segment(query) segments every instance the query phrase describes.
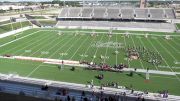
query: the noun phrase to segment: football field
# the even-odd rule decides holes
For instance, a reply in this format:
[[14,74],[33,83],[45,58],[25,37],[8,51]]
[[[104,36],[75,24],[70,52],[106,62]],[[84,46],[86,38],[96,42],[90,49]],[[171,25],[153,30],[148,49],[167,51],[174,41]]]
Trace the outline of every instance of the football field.
[[[166,39],[163,33],[148,33],[129,32],[113,31],[112,35],[108,35],[109,33],[108,31],[90,30],[64,30],[57,29],[53,30],[45,29],[34,29],[26,31],[11,36],[0,39],[0,55],[2,56],[6,55],[36,57],[40,58],[57,59],[63,60],[84,61],[93,62],[98,64],[103,62],[112,66],[119,64],[126,64],[129,68],[146,69],[162,71],[176,72],[180,72],[180,35],[174,34]],[[61,70],[59,70],[57,65],[45,64],[45,63],[22,60],[0,58],[0,72],[5,74],[14,73],[22,76],[62,81],[78,83],[86,83],[94,78],[96,86],[101,84],[95,77],[99,74],[99,71],[89,71],[79,67],[74,71],[69,70],[71,67],[67,66]],[[143,73],[138,73],[131,77],[127,76],[128,72],[120,73],[107,72],[103,72],[105,76],[104,82],[118,82],[119,85],[126,86],[133,85],[134,88],[138,90],[146,90],[156,92],[159,90],[169,90],[173,94],[180,95],[180,75],[171,76],[167,75],[163,75],[153,74],[150,75],[150,82],[144,82],[145,77]],[[141,59],[130,59],[127,55],[127,48],[140,49],[144,49],[154,54],[158,54],[161,58],[161,62],[157,65],[148,62]]]

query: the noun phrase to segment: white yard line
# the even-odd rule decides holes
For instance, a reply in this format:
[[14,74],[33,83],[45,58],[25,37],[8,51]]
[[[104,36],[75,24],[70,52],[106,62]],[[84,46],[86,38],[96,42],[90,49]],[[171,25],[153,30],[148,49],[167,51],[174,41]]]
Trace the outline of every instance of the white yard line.
[[[126,39],[125,41],[125,36],[123,36],[125,45],[125,48],[127,48]],[[127,58],[128,66],[130,69],[130,65],[128,57]]]
[[[110,47],[106,47],[106,50],[104,60],[104,64],[106,61],[106,60],[108,49]],[[109,36],[108,41],[108,43],[111,38]]]
[[[71,45],[64,53],[67,53],[74,45],[75,44],[82,38],[82,36],[80,37],[72,44]],[[61,55],[59,59],[62,59],[63,55],[62,57]]]
[[[56,41],[59,40],[59,37],[56,37],[56,39],[53,39],[53,41],[49,42],[49,40],[46,41],[44,42],[43,45],[44,43],[48,43],[39,48],[41,47],[33,53],[28,56],[31,56],[35,54],[44,48],[50,45],[51,44]],[[47,41],[48,41],[48,42]],[[39,46],[39,45],[38,45]],[[44,50],[43,50],[44,51]]]
[[82,46],[87,40],[89,37],[89,35],[79,46],[77,50],[76,48],[76,50],[72,56],[71,56],[69,60],[71,60],[74,56],[79,50]]
[[[63,47],[73,39],[75,37],[73,37],[67,41],[66,42],[65,44],[64,44],[51,55],[48,57],[46,58],[49,58],[53,56],[55,54]],[[35,68],[34,70],[29,73],[26,77],[30,77],[37,69],[43,65],[43,63],[42,63],[36,67]],[[60,43],[61,43],[61,41],[59,42],[49,49],[48,48],[48,52],[50,50]],[[67,39],[65,38],[64,38],[63,41]],[[42,54],[41,53],[41,55],[42,55]]]
[[178,60],[166,49],[168,48],[166,48],[162,45],[160,41],[156,40],[160,45],[162,47],[163,47],[166,52],[176,61]]
[[[174,48],[174,51],[178,52],[176,53],[180,52],[180,51],[179,51],[174,47],[172,46],[174,45],[172,45],[168,42],[165,40],[162,41],[166,42],[173,50]],[[170,41],[171,41],[171,40],[170,39]]]
[[[94,37],[93,39],[88,47],[84,53],[85,56],[91,46],[92,42],[93,43],[95,39]],[[84,58],[85,57],[81,57],[80,61],[82,61]]]
[[[42,36],[44,37],[39,40],[32,42],[33,43],[26,45],[28,46],[22,47],[23,48],[16,50],[18,51],[13,52],[13,54],[15,54],[20,51],[26,49],[28,47],[32,46],[31,48],[28,49],[32,49],[33,47],[33,46],[38,45],[39,44],[36,44],[41,42],[41,40],[43,40],[50,36],[51,35],[46,35],[48,36]],[[23,54],[19,54],[22,55],[26,53],[21,53]],[[36,45],[34,45],[34,44],[35,44]]]
[[[134,47],[136,47],[135,43],[132,37],[133,36],[130,36],[133,43]],[[141,59],[140,58],[140,62],[143,69],[145,69]]]
[[34,32],[25,36],[22,37],[14,40],[6,43],[2,45],[0,45],[0,48],[7,45],[17,41],[21,39],[25,38],[39,32],[41,31],[37,31],[35,32]]
[[37,69],[40,69],[38,68],[42,66],[40,65],[39,65],[29,73],[26,77],[28,77],[32,75]]
[[[94,58],[95,60],[94,56],[96,56],[97,52],[99,48],[100,47],[97,47],[94,55],[93,54],[93,58],[91,62],[94,62]],[[102,34],[100,41],[103,39],[103,35]]]
[[7,50],[2,53],[2,54],[7,53],[18,48],[18,47],[22,47],[21,46],[31,42],[39,38],[41,36],[39,36],[33,39],[31,39],[21,44],[19,44],[10,49]]
[[178,50],[167,41],[173,41],[173,38],[172,40],[168,40],[162,39],[163,41],[167,43],[170,47],[174,49],[175,52],[176,50],[177,54],[180,50]]
[[[67,39],[68,37],[69,36],[62,38],[62,40],[58,42],[56,43],[58,44],[56,44],[50,48],[45,51],[48,51],[52,49],[60,43]],[[46,58],[49,58],[55,54],[58,53],[56,52],[60,50],[58,48],[58,50],[53,53],[53,54]],[[63,45],[59,48],[61,48],[65,45],[63,43]],[[42,54],[37,57],[40,57],[44,54]],[[65,43],[66,44],[70,41],[68,41]],[[59,39],[61,38],[60,36]]]
[[171,41],[177,45],[179,48],[180,46],[180,44],[176,43],[175,40],[172,39]]
[[[119,54],[116,54],[116,66],[117,64],[117,55]],[[116,36],[116,43],[118,43],[117,40],[117,34],[115,34]],[[117,50],[117,45],[116,47],[116,52]]]
[[[47,37],[49,38],[47,39],[46,38],[44,40],[46,41],[40,42],[42,41],[38,42],[36,42],[40,44],[36,44],[32,46],[33,47],[29,46],[32,47],[27,49],[34,51],[32,50],[35,49],[39,46],[39,49],[34,52],[31,54],[29,55],[31,56],[38,52],[40,50],[54,41],[55,41],[53,38],[55,36],[49,36],[51,37]],[[53,41],[49,42],[49,40],[47,40],[49,39],[53,39]],[[21,54],[19,55],[22,55],[27,54],[25,52]],[[46,45],[46,43],[47,43],[47,44]],[[41,45],[42,45],[42,46],[41,47]]]
[[[139,39],[140,41],[143,46],[146,47],[142,41],[140,37]],[[157,66],[155,65],[153,66],[155,66],[157,70],[159,70]]]
[[[172,72],[176,73],[174,71],[169,65],[165,59],[161,56],[164,61],[166,64],[167,66],[168,64],[168,66],[171,71]],[[148,41],[156,51],[160,54],[160,53],[156,48],[151,42],[151,41],[148,40]],[[180,80],[180,79],[176,74],[175,77],[176,77],[179,82]]]

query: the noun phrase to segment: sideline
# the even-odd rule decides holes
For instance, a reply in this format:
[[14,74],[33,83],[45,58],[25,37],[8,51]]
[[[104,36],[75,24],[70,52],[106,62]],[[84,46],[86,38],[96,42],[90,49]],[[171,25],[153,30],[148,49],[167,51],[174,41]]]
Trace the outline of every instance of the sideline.
[[31,26],[26,26],[28,27],[25,27],[15,30],[4,33],[0,34],[0,39],[8,36],[13,35],[18,33],[32,28]]

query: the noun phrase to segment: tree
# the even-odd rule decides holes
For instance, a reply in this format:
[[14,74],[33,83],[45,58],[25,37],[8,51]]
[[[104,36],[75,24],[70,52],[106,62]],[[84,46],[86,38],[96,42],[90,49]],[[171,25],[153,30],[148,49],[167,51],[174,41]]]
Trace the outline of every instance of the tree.
[[7,11],[0,9],[0,13],[5,13]]

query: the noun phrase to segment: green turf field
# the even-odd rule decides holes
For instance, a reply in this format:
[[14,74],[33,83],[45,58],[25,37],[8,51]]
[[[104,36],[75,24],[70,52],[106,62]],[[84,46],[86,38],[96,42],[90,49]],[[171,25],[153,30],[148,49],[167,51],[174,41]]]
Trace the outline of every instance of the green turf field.
[[176,25],[179,30],[180,28],[180,24],[178,22]]
[[40,24],[43,25],[47,25],[45,26],[50,25],[56,25],[57,21],[53,20],[39,20]]
[[12,24],[10,23],[5,25],[1,25],[0,23],[0,34],[13,30],[18,29],[22,27],[30,26],[31,24],[27,21],[23,22],[19,22],[13,23]]
[[[162,33],[153,33],[146,38],[142,35],[133,34],[128,37],[124,35],[118,34],[114,34],[110,38],[107,34],[107,31],[103,31],[104,33],[97,34],[97,36],[92,36],[88,33],[93,33],[92,29],[82,32],[75,30],[70,30],[68,33],[67,30],[52,30],[34,29],[18,33],[16,40],[18,41],[13,41],[16,37],[11,36],[1,39],[0,40],[0,55],[9,54],[13,55],[22,56],[36,57],[57,59],[70,60],[75,60],[77,61],[84,60],[97,63],[104,62],[113,66],[113,65],[122,63],[127,65],[131,68],[135,68],[144,69],[148,68],[154,70],[170,71],[175,72],[180,72],[180,35],[174,33],[170,40],[165,39],[165,36],[155,36],[158,35],[162,35]],[[63,68],[65,69],[59,71],[56,65],[44,64],[37,62],[18,60],[0,59],[0,72],[8,74],[9,73],[16,73],[22,76],[24,76],[62,81],[80,83],[86,83],[92,79],[95,79],[95,84],[99,85],[100,83],[95,77],[100,73],[97,71],[90,71],[78,68],[74,71],[69,70],[72,67]],[[173,94],[180,95],[180,82],[178,79],[180,75],[174,76],[156,75],[154,74],[150,75],[150,83],[144,83],[145,75],[146,74],[138,73],[133,77],[127,76],[128,72],[120,73],[104,72],[105,78],[103,82],[111,81],[115,81],[124,86],[128,86],[132,84],[135,89],[140,90],[148,90],[154,92],[158,90],[168,89],[172,95]],[[138,47],[142,46],[149,50],[160,54],[162,58],[162,63],[158,66],[146,62],[140,59],[136,60],[128,60],[126,54],[127,54],[125,50],[128,47]],[[113,31],[113,33],[119,32],[123,33],[125,32],[119,31]],[[8,43],[10,44],[1,47],[1,45]],[[104,56],[106,58],[101,59],[100,56]],[[120,53],[114,54],[116,50]],[[120,46],[115,47],[117,43]],[[101,32],[98,29],[97,32]],[[97,58],[93,58],[94,55]]]

